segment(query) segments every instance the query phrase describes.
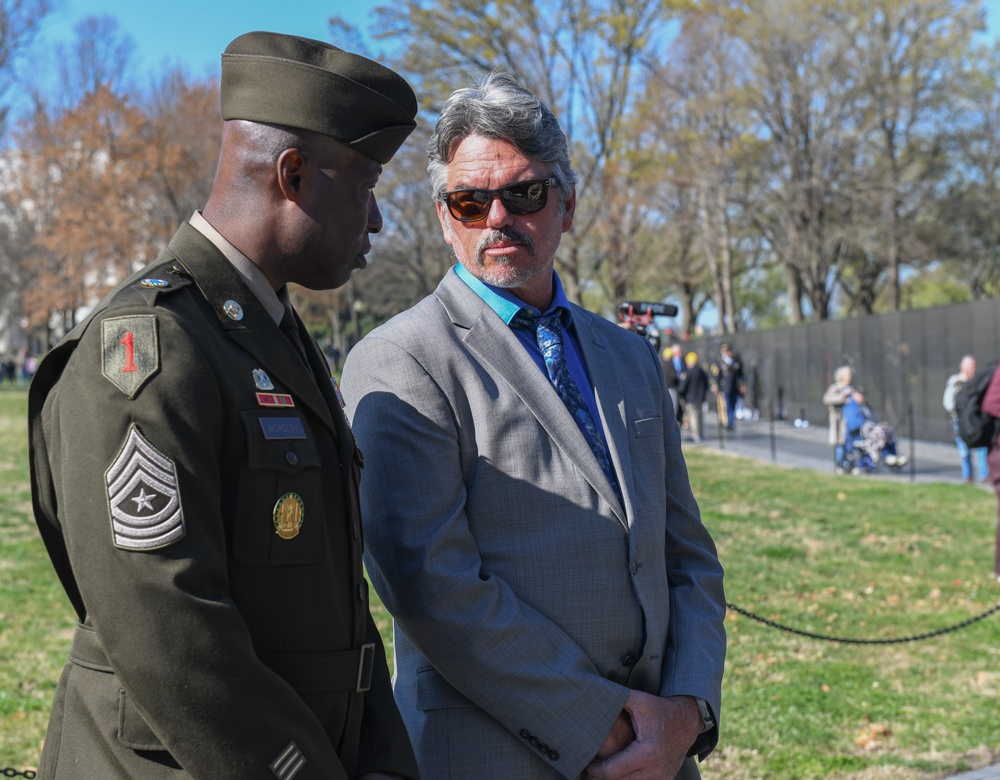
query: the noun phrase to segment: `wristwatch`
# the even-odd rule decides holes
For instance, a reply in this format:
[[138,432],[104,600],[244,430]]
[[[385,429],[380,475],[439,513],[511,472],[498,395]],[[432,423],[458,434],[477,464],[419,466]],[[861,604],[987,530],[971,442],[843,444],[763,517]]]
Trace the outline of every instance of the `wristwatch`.
[[710,709],[708,706],[707,702],[699,697],[693,697],[696,703],[703,722],[702,734],[703,733],[710,730],[716,725]]

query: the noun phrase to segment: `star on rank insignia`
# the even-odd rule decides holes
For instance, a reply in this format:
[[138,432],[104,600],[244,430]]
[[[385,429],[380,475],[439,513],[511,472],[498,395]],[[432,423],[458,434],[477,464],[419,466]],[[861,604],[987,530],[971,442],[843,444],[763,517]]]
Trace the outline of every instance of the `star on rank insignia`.
[[184,537],[185,529],[175,464],[142,436],[137,427],[133,423],[118,455],[108,469],[105,476],[114,544],[121,549],[144,551],[163,548]]

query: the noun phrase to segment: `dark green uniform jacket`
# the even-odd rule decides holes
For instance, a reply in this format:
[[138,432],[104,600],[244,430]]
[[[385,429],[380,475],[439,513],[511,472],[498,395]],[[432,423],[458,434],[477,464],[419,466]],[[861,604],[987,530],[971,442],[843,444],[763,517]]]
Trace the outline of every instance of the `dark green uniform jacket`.
[[382,643],[369,613],[357,488],[361,461],[319,348],[306,337],[309,368],[220,251],[186,223],[157,261],[121,284],[43,361],[29,393],[33,509],[51,558],[81,621],[57,690],[38,777],[95,780],[118,778],[346,779],[380,769],[416,778],[416,764],[392,695]]

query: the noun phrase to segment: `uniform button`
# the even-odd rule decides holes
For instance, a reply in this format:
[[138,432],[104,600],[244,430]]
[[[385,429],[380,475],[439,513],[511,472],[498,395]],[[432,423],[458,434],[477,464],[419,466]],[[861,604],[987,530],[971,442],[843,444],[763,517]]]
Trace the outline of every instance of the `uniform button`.
[[367,585],[363,582],[359,583],[358,590],[359,599],[361,602],[365,602],[367,594]]
[[635,657],[631,653],[627,653],[621,657],[621,664],[626,667],[630,667],[634,665],[636,661]]
[[293,466],[297,465],[298,461],[298,457],[296,453],[292,451],[288,451],[286,454],[286,460],[289,464]]

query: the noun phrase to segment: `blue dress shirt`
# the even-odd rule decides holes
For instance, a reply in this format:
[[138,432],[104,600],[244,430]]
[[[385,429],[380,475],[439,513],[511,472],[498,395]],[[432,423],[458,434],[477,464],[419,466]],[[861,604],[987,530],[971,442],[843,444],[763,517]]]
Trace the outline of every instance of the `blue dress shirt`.
[[[456,273],[508,326],[520,309],[527,309],[536,314],[547,314],[560,307],[564,309],[562,320],[564,328],[564,352],[571,376],[577,385],[600,434],[607,446],[606,436],[597,405],[594,390],[582,358],[578,338],[572,323],[572,311],[557,273],[553,269],[554,295],[549,307],[544,313],[520,300],[508,290],[486,284],[474,276],[459,263],[455,267]],[[534,332],[519,328],[512,328],[513,332],[537,365],[545,381],[549,381],[542,353],[537,343]]]

